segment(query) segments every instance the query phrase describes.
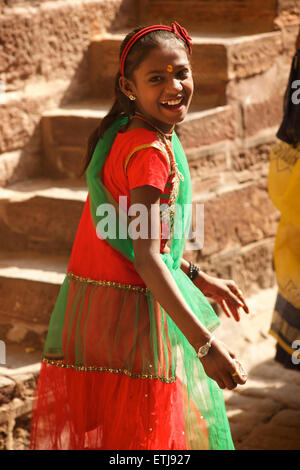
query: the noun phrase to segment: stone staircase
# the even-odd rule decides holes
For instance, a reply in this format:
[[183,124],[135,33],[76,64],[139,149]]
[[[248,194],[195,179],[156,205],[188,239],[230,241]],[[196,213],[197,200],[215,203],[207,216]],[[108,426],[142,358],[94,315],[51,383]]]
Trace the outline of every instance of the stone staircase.
[[143,22],[164,22],[177,21],[193,32],[227,34],[231,35],[235,33],[239,35],[261,33],[270,31],[274,29],[274,24],[279,23],[282,21],[290,23],[297,22],[297,6],[296,2],[283,0],[265,0],[263,3],[258,0],[216,0],[212,2],[205,0],[166,0],[163,3],[158,0],[143,0],[139,2],[140,6],[140,17]]
[[[24,38],[30,37],[29,31],[42,32],[42,45],[37,40],[31,55],[23,56],[20,69],[15,62],[9,67],[6,58],[7,74],[0,73],[7,81],[6,103],[0,109],[3,131],[0,137],[0,182],[2,186],[0,198],[0,338],[6,342],[7,364],[1,368],[0,407],[0,431],[3,448],[25,448],[28,444],[28,415],[32,398],[29,385],[36,382],[40,357],[50,317],[68,262],[87,191],[85,177],[78,176],[88,136],[107,111],[111,101],[119,46],[126,31],[141,23],[178,21],[192,33],[194,46],[192,58],[195,92],[191,109],[186,120],[178,126],[177,132],[186,151],[192,176],[194,202],[205,202],[205,243],[202,250],[186,253],[187,258],[196,261],[210,273],[227,278],[234,278],[249,296],[260,290],[274,286],[275,279],[272,264],[273,242],[279,215],[268,198],[267,187],[268,158],[282,114],[282,100],[299,26],[299,19],[296,1],[222,0],[172,0],[161,3],[156,0],[129,1],[125,7],[121,1],[90,0],[88,10],[82,2],[20,2],[19,6],[1,6],[8,3],[0,0],[0,6],[9,26],[14,23],[20,26]],[[15,44],[7,29],[7,47]],[[22,418],[27,425],[16,425]],[[20,439],[14,430],[21,428]],[[34,69],[33,64],[39,62],[39,69]],[[40,47],[45,51],[41,60]]]

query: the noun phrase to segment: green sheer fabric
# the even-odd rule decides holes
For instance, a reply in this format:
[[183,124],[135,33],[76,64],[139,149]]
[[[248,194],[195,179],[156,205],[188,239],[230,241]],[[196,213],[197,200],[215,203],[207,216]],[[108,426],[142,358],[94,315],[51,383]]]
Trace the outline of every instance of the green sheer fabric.
[[[196,352],[168,314],[160,315],[164,322],[160,325],[159,332],[155,314],[157,304],[148,290],[147,297],[150,325],[150,335],[154,352],[158,350],[158,342],[163,342],[163,346],[166,352],[171,344],[172,352],[171,356],[166,354],[171,363],[167,365],[166,370],[170,371],[171,376],[179,375],[186,388],[187,396],[185,411],[187,435],[191,448],[201,448],[201,430],[195,429],[195,409],[204,418],[208,433],[210,449],[232,449],[233,445],[224,403],[223,394],[215,382],[206,376],[201,363],[196,356]],[[183,210],[175,212],[174,230],[169,244],[170,254],[160,254],[163,260],[170,271],[185,300],[199,320],[212,332],[219,324],[219,320],[207,299],[180,268],[181,261],[191,222],[191,207],[192,201],[191,180],[187,160],[177,135],[174,133],[172,144],[176,161],[184,179],[181,181],[176,203]],[[104,136],[98,143],[86,173],[88,187],[91,212],[95,227],[101,218],[96,216],[97,208],[102,203],[112,203],[118,208],[113,198],[102,183],[101,176],[101,171],[119,128],[127,123],[127,118],[121,117],[107,130]],[[105,240],[131,261],[135,260],[132,239],[109,238],[107,235]],[[117,234],[125,232],[128,220],[126,214],[122,213],[120,219],[116,217],[118,225]],[[154,356],[155,371],[159,376],[159,366],[158,362]],[[163,309],[159,306],[162,314]]]
[[[91,395],[88,386],[88,371],[106,371],[128,376],[133,379],[160,380],[166,388],[177,382],[182,390],[182,405],[184,417],[186,449],[234,449],[222,391],[214,381],[207,377],[194,349],[169,315],[153,297],[148,289],[136,289],[132,286],[117,286],[113,283],[89,280],[67,274],[63,282],[50,321],[43,359],[48,363],[66,368],[61,370],[80,370],[83,375],[77,393]],[[207,299],[180,268],[181,260],[191,224],[191,181],[187,160],[178,138],[175,133],[172,143],[178,169],[183,176],[177,196],[177,208],[174,218],[174,227],[169,241],[170,253],[161,255],[187,303],[200,321],[212,332],[219,324],[219,320]],[[104,216],[97,215],[97,208],[103,204],[113,204],[118,214],[116,237],[110,237],[104,233],[107,242],[130,261],[134,261],[133,242],[129,235],[124,238],[128,227],[127,215],[104,186],[101,177],[103,167],[119,128],[126,124],[128,118],[120,117],[106,132],[97,145],[86,173],[89,195],[90,212],[98,235],[99,222]],[[145,380],[135,382],[134,386],[141,399],[137,401],[132,418],[137,420],[144,412],[142,400]],[[73,393],[65,381],[56,394],[56,401],[60,393],[60,401],[66,409],[72,409],[68,399]],[[124,411],[126,415],[126,399],[130,400],[130,393],[123,389]],[[59,428],[56,433],[58,441],[61,437]],[[71,421],[76,422],[77,409]],[[109,423],[106,433],[111,432]],[[102,414],[98,409],[100,423]],[[97,406],[97,398],[92,405]],[[172,419],[176,420],[176,411]],[[164,394],[169,390],[164,387]]]

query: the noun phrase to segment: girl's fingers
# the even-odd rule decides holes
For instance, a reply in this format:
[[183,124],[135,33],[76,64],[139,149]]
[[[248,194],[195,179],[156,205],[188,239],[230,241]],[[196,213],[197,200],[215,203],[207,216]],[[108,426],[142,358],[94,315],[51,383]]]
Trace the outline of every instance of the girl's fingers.
[[245,308],[245,304],[244,302],[239,296],[232,292],[232,291],[229,285],[230,291],[229,289],[228,295],[230,299],[233,303],[239,307]]
[[219,377],[216,379],[217,385],[218,383],[219,388],[224,389],[226,388],[224,381]]
[[226,388],[230,390],[231,390],[237,387],[238,383],[234,380],[234,377],[230,374],[227,373],[222,379],[224,383]]
[[[235,285],[234,281],[231,282],[227,284],[231,292],[230,293],[231,297],[233,297],[234,295],[234,298],[240,306],[244,309],[246,313],[249,313],[249,309],[243,296],[243,294],[241,290]],[[232,295],[233,292],[233,296]]]
[[231,373],[232,378],[237,384],[241,384],[242,385],[246,383],[247,379],[247,373],[243,366],[239,360],[235,359],[233,362],[233,369],[234,369]]
[[240,315],[237,309],[232,303],[228,305],[229,302],[228,299],[222,299],[220,303],[227,317],[231,318],[232,315],[236,321],[239,321],[240,319]]
[[231,318],[231,315],[226,303],[227,302],[223,299],[219,302],[224,312],[228,318]]
[[238,310],[238,308],[232,299],[228,299],[230,300],[227,300],[227,304],[232,314],[232,315],[237,322],[240,321],[240,314]]

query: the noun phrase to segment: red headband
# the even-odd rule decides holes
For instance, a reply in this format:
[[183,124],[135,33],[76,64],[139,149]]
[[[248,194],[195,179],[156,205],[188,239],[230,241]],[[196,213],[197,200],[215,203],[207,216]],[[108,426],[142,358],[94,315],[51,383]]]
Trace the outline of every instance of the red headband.
[[145,35],[153,31],[160,30],[164,30],[172,32],[181,38],[187,45],[189,49],[189,53],[192,54],[192,46],[191,48],[192,41],[188,34],[187,30],[179,25],[177,22],[172,22],[171,26],[161,25],[155,25],[144,28],[136,33],[129,41],[126,45],[122,53],[120,61],[120,67],[121,75],[124,76],[125,61],[129,51],[136,42],[139,39]]

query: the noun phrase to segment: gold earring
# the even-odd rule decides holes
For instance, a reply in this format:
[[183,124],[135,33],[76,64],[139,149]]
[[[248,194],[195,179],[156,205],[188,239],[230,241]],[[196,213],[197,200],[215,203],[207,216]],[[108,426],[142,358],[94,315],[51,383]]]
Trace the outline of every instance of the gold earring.
[[137,98],[133,95],[131,94],[130,93],[129,98],[132,102],[133,101]]

